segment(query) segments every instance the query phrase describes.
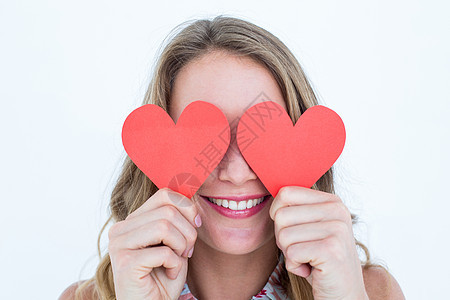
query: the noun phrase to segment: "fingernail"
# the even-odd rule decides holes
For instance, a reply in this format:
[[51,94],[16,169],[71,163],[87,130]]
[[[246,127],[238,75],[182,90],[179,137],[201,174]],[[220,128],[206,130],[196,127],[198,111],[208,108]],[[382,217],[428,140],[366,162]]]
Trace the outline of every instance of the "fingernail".
[[193,253],[194,248],[195,247],[191,248],[188,254],[188,256],[190,259]]
[[189,253],[187,249],[183,252],[182,256],[187,258],[188,257],[188,253]]
[[200,227],[202,223],[199,213],[195,218],[195,223],[197,227]]
[[307,264],[302,264],[298,267],[296,268],[291,272],[297,275],[305,278],[309,276],[311,274],[311,270]]

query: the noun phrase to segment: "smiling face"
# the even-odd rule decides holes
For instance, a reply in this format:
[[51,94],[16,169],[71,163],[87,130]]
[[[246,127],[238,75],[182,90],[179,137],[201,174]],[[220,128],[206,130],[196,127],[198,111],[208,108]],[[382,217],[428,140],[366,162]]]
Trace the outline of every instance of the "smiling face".
[[[207,54],[196,60],[189,63],[179,71],[174,83],[169,111],[169,113],[176,123],[184,108],[192,102],[198,100],[209,102],[220,108],[230,123],[231,137],[230,145],[223,159],[206,180],[197,192],[193,199],[198,207],[202,220],[202,226],[197,229],[199,239],[210,247],[218,251],[231,254],[243,254],[251,252],[259,248],[274,237],[273,221],[270,219],[269,212],[270,205],[273,199],[258,177],[248,165],[239,150],[235,138],[236,130],[239,119],[248,108],[257,103],[270,100],[280,104],[286,111],[286,105],[279,87],[269,70],[248,57],[237,57],[222,51],[215,51]],[[222,206],[212,203],[208,197],[224,199],[216,201]],[[265,201],[253,207],[260,197]],[[270,196],[262,198],[265,194]]]

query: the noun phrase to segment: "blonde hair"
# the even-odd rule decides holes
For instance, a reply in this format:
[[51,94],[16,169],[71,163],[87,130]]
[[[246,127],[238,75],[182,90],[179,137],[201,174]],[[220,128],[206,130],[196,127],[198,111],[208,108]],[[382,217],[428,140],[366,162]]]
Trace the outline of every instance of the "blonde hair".
[[[173,35],[160,54],[155,66],[154,73],[144,98],[143,104],[154,104],[158,105],[167,111],[169,105],[173,83],[179,70],[193,60],[213,51],[225,51],[233,55],[249,57],[265,66],[271,73],[280,87],[286,103],[288,113],[294,123],[307,108],[318,104],[315,94],[298,61],[286,46],[276,37],[262,28],[242,19],[220,15],[212,19],[191,20],[177,26],[171,33]],[[89,290],[92,299],[116,299],[110,258],[108,252],[102,257],[100,249],[100,238],[108,223],[112,220],[116,222],[123,220],[153,195],[158,189],[136,166],[126,155],[120,175],[111,196],[110,205],[111,215],[104,225],[99,234],[97,246],[100,262],[96,270],[95,276],[80,284],[75,292],[76,299],[81,299]],[[284,267],[281,277],[281,282],[291,299],[300,300],[313,300],[312,288],[306,279],[289,272]],[[333,178],[333,168],[329,169],[316,183],[312,188],[330,193],[335,193]],[[367,247],[355,238],[355,244],[364,251],[366,258],[361,264],[364,269],[374,266],[384,267],[372,263]],[[351,213],[352,223],[356,224],[357,216]]]

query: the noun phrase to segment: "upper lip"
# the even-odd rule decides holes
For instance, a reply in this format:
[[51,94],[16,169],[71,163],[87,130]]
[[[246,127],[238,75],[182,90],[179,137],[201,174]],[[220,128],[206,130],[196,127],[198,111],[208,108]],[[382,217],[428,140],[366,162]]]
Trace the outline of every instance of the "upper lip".
[[226,199],[236,201],[242,201],[250,199],[255,199],[267,196],[268,194],[255,194],[251,195],[244,195],[226,196],[211,196],[201,195],[204,197],[220,199]]

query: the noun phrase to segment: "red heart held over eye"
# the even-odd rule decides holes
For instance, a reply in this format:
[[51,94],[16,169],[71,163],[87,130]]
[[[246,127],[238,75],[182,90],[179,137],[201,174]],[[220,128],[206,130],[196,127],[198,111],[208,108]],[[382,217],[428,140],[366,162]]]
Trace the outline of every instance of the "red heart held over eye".
[[243,115],[238,124],[236,137],[239,149],[247,162],[271,194],[275,197],[281,187],[293,185],[310,188],[327,170],[331,168],[342,152],[344,147],[346,134],[344,125],[339,115],[329,108],[319,105],[311,107],[302,114],[294,126],[292,121],[282,106],[272,101],[265,101],[250,107]]
[[130,158],[141,171],[159,188],[169,187],[173,190],[191,198],[222,159],[225,154],[230,142],[230,130],[227,118],[220,109],[210,103],[202,101],[194,101],[184,109],[176,124],[162,107],[152,104],[146,104],[132,111],[127,117],[122,128],[122,142],[126,151]]

